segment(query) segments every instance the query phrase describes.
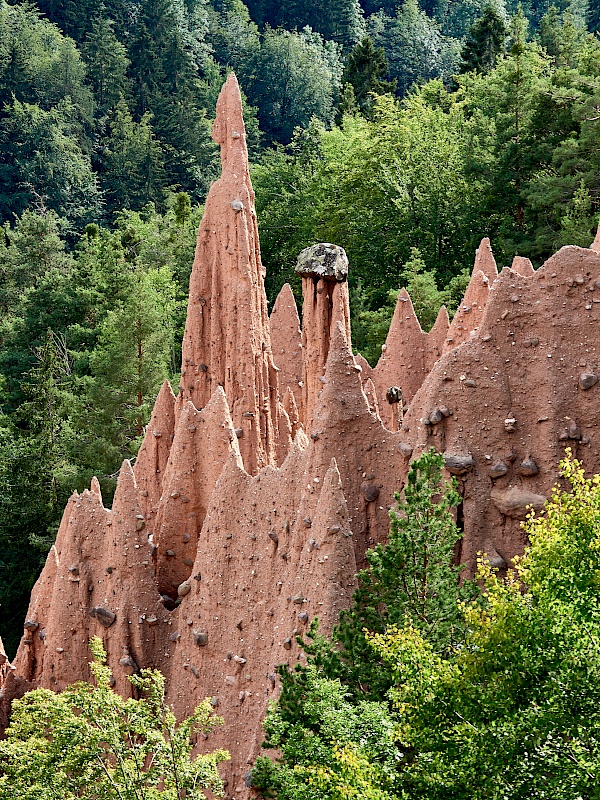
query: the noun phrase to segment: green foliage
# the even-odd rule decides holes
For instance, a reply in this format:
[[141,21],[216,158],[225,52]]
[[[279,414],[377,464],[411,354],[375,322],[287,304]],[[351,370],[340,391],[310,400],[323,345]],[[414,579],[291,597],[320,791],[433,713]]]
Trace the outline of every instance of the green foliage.
[[270,142],[289,143],[296,126],[307,127],[313,116],[328,125],[333,122],[335,104],[339,93],[342,69],[338,46],[333,42],[325,42],[320,35],[308,29],[296,33],[268,28],[264,32],[260,48],[250,55],[246,69],[248,76],[245,88],[250,102],[258,107],[258,116],[261,127]]
[[0,216],[4,219],[21,214],[29,205],[41,210],[51,209],[73,225],[82,225],[99,214],[100,200],[96,178],[92,171],[90,160],[73,136],[72,107],[67,99],[58,107],[46,112],[38,106],[15,101],[0,120]]
[[266,757],[259,757],[252,770],[252,786],[263,792],[265,797],[276,797],[280,800],[316,800],[321,797],[336,800],[391,800],[395,769],[396,753],[393,742],[394,724],[385,704],[362,700],[356,704],[350,702],[340,682],[322,677],[314,667],[308,667],[302,676],[302,717],[289,714],[284,702],[271,706],[264,724],[266,736],[264,747],[278,749],[282,757],[275,762]]
[[532,544],[503,582],[483,561],[478,575],[485,588],[485,605],[465,607],[467,634],[464,646],[449,661],[439,657],[412,627],[404,627],[373,638],[377,650],[397,675],[394,697],[400,717],[398,740],[411,756],[402,773],[402,789],[410,797],[454,796],[480,798],[596,797],[600,762],[600,721],[597,710],[600,649],[595,631],[598,615],[598,541],[600,498],[600,477],[586,478],[580,465],[568,454],[560,466],[571,490],[556,489],[541,516],[530,516],[524,526]]
[[461,71],[466,72],[473,70],[486,73],[494,68],[499,57],[504,51],[504,44],[509,33],[503,17],[495,6],[490,4],[485,7],[482,17],[472,26],[462,51],[462,58]]
[[74,41],[64,36],[58,28],[42,18],[36,6],[28,2],[13,4],[3,2],[0,6],[0,107],[4,108],[15,100],[32,105],[39,105],[45,112],[67,100],[72,101],[74,120],[89,122],[92,115],[92,97],[85,83],[85,66]]
[[[358,107],[362,113],[367,115],[372,105],[373,99],[372,95],[379,95],[387,93],[394,93],[396,83],[383,80],[389,69],[383,48],[375,48],[372,41],[369,37],[365,37],[354,46],[348,57],[342,78],[343,87],[351,86],[353,90],[353,96]],[[350,107],[346,104],[342,110],[350,112]]]
[[583,178],[573,198],[572,206],[567,209],[561,220],[561,231],[556,243],[557,247],[564,245],[576,245],[588,248],[595,235],[596,220],[595,215],[591,213],[592,209],[592,200]]
[[90,358],[90,366],[94,380],[89,393],[100,409],[107,425],[112,421],[119,427],[121,436],[130,441],[141,437],[160,384],[168,374],[174,340],[174,306],[176,299],[176,289],[171,271],[166,267],[151,270],[137,269],[127,277],[129,283],[122,302],[108,312],[100,328],[98,346]]
[[151,117],[149,113],[144,114],[139,122],[134,121],[125,100],[121,98],[108,118],[108,135],[102,157],[102,181],[106,187],[106,197],[108,209],[114,213],[124,208],[138,209],[150,202],[161,202],[165,183],[162,147],[156,138],[150,122]]
[[55,530],[62,506],[67,499],[55,482],[61,476],[57,473],[49,475],[46,469],[48,465],[40,459],[36,437],[24,435],[15,424],[4,416],[0,426],[0,624],[5,647],[10,657],[15,653],[21,638],[24,615],[29,603],[31,590],[44,564],[47,552],[44,545]]
[[351,296],[352,331],[353,343],[357,351],[363,355],[372,366],[376,365],[381,354],[381,347],[385,343],[399,294],[398,290],[389,290],[387,302],[374,311],[367,307],[368,300],[367,294],[359,281]]
[[[397,602],[397,594],[362,573],[362,584],[337,633],[343,650],[337,651],[313,629],[314,643],[307,648],[310,664],[291,673],[281,669],[282,695],[265,720],[266,747],[278,748],[282,756],[275,762],[260,758],[253,773],[254,785],[279,800],[319,800],[350,795],[431,800],[435,798],[465,798],[501,800],[596,798],[600,767],[600,643],[596,634],[600,610],[600,475],[589,478],[568,450],[560,468],[568,489],[555,488],[541,515],[530,514],[523,527],[531,543],[502,580],[482,555],[477,576],[484,594],[459,601],[454,580],[448,592],[447,574],[453,536],[442,537],[447,557],[442,566],[443,592],[432,592],[433,605],[428,609],[420,573],[416,580],[412,558],[419,555],[409,540],[420,541],[443,519],[445,499],[434,516],[416,472],[405,489],[407,507],[428,509],[417,532],[408,517],[398,523],[387,547],[369,555],[372,575],[382,575],[387,563],[402,580],[394,582],[405,615],[379,614]],[[370,668],[376,679],[387,673],[388,703],[366,701],[358,690],[366,670],[330,677],[347,655],[346,640],[338,635],[353,617],[361,591],[368,614],[361,613],[354,630],[362,624],[362,649],[356,650],[354,664]],[[349,751],[355,759],[351,780],[341,771],[338,756]],[[435,455],[426,453],[422,460],[435,471]],[[402,564],[391,557],[402,553]],[[394,752],[389,752],[391,730]],[[452,502],[452,490],[443,497]]]
[[404,285],[410,296],[417,317],[423,330],[428,331],[433,327],[439,310],[446,300],[446,294],[438,289],[436,284],[435,275],[426,269],[426,265],[417,248],[411,248],[411,258],[405,263],[402,278]]
[[69,270],[71,261],[69,256],[65,251],[65,245],[60,235],[60,221],[54,213],[38,214],[26,209],[17,226],[11,228],[8,224],[4,226],[4,234],[0,243],[0,307],[5,314],[14,308],[24,290],[35,285],[41,276],[49,269],[55,269],[62,273]]
[[402,284],[403,265],[411,259],[411,248],[416,247],[442,288],[456,274],[472,266],[472,255],[484,231],[477,229],[478,177],[467,178],[470,162],[468,147],[472,127],[460,103],[449,100],[444,108],[437,98],[448,98],[441,84],[434,83],[399,104],[388,95],[374,98],[371,120],[347,116],[341,129],[325,131],[314,125],[298,136],[287,149],[267,154],[253,173],[268,289],[271,299],[283,282],[293,280],[293,268],[298,251],[316,241],[333,241],[346,248],[351,265],[350,278],[352,290],[360,280],[368,294],[366,310],[376,311],[387,299],[389,290],[397,290]]
[[454,71],[458,63],[460,46],[457,40],[444,36],[438,23],[429,17],[419,6],[416,0],[408,0],[397,8],[395,17],[391,17],[381,14],[370,21],[369,33],[376,46],[383,47],[389,66],[389,75],[396,80],[399,95],[404,96],[414,84],[418,85],[435,78],[448,79]]
[[87,35],[82,48],[82,54],[87,66],[87,77],[93,91],[96,104],[96,112],[100,117],[107,113],[119,100],[124,94],[127,88],[127,72],[129,65],[126,48],[115,36],[113,22],[102,15],[92,20],[90,30]]
[[125,700],[111,688],[111,677],[101,639],[97,637],[89,642],[95,660],[89,665],[97,686],[82,682],[68,687],[60,695],[45,689],[36,689],[14,703],[6,740],[0,743],[0,799],[11,800],[18,796],[24,800],[74,800],[78,798],[109,800],[204,798],[208,789],[217,796],[223,796],[222,784],[217,771],[217,765],[230,757],[221,749],[205,755],[190,756],[196,735],[209,732],[223,720],[214,716],[208,699],[196,708],[193,714],[178,724],[165,699],[165,678],[158,670],[146,669],[128,679],[143,698]]
[[402,495],[396,494],[398,509],[390,512],[390,533],[387,545],[380,545],[366,554],[369,568],[358,573],[359,587],[355,592],[351,609],[342,613],[333,637],[342,645],[340,656],[345,684],[370,697],[383,698],[390,683],[390,675],[385,665],[374,661],[366,643],[365,631],[381,633],[391,626],[404,623],[416,627],[437,653],[448,653],[465,636],[459,601],[473,596],[475,589],[468,581],[459,586],[460,567],[452,563],[455,547],[461,536],[452,513],[461,501],[455,486],[446,482],[442,477],[443,457],[431,450],[412,463]]
[[273,28],[282,27],[292,30],[300,30],[307,27],[319,32],[325,39],[333,40],[345,47],[352,47],[361,37],[364,32],[363,15],[358,0],[298,0],[289,0],[284,5],[273,0],[250,0],[247,5],[254,20],[262,26],[266,24]]

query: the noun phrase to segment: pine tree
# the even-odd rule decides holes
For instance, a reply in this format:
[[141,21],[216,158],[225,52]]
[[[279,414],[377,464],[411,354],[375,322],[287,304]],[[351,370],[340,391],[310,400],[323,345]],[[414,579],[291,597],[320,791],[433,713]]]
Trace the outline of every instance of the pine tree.
[[342,45],[345,50],[352,48],[361,38],[364,34],[364,24],[362,10],[358,0],[329,0],[325,3],[326,15],[325,25],[315,25],[316,30],[321,31],[326,39],[331,39]]
[[567,208],[561,222],[561,231],[556,243],[557,248],[563,245],[574,245],[588,248],[594,236],[597,217],[597,213],[592,213],[592,200],[588,189],[582,179],[574,195],[571,207]]
[[99,213],[100,199],[96,176],[93,172],[89,156],[83,152],[81,144],[73,134],[74,114],[71,103],[65,102],[49,111],[42,110],[39,106],[15,101],[10,108],[5,108],[5,116],[0,122],[0,219],[10,220],[30,206],[43,210],[52,209],[71,225],[84,224]]
[[600,32],[600,0],[590,0],[589,4],[588,19],[588,28],[590,32],[595,33]]
[[[455,548],[462,535],[453,517],[460,500],[455,483],[448,483],[443,477],[443,457],[432,449],[412,463],[402,495],[396,494],[397,509],[390,510],[390,532],[388,542],[367,552],[368,568],[360,572],[351,607],[342,614],[329,642],[317,634],[318,622],[312,624],[309,634],[312,644],[303,643],[310,662],[322,669],[326,677],[340,678],[351,694],[382,701],[393,682],[390,667],[374,656],[366,638],[373,633],[383,633],[392,625],[410,625],[420,632],[438,654],[446,654],[464,638],[464,623],[459,605],[460,600],[475,597],[477,588],[469,581],[459,584],[460,567],[453,564]],[[280,673],[284,687],[282,697],[293,705],[302,698],[297,695],[302,683],[302,667],[293,672],[282,666]]]
[[100,0],[40,0],[37,4],[42,12],[67,35],[80,42],[84,37],[90,23],[95,17],[99,9]]
[[104,321],[98,344],[90,360],[94,381],[90,389],[107,427],[117,426],[125,446],[130,445],[133,453],[137,450],[160,384],[168,377],[174,333],[174,311],[176,290],[171,271],[167,268],[144,270],[139,263],[132,262],[132,271],[127,279],[128,291],[120,304],[108,313]]
[[490,4],[484,8],[482,17],[472,26],[461,53],[462,59],[461,72],[468,72],[473,70],[483,73],[487,73],[494,69],[498,57],[504,52],[506,39],[508,35],[508,30],[504,21],[494,5]]
[[130,64],[129,74],[131,81],[135,103],[134,110],[138,119],[152,110],[155,98],[166,79],[157,46],[143,18],[137,22],[132,42],[128,49]]
[[18,416],[28,429],[30,440],[34,443],[38,460],[44,464],[44,479],[39,489],[46,494],[49,512],[52,517],[57,517],[69,491],[64,489],[74,477],[75,470],[68,458],[68,420],[72,399],[68,391],[68,383],[72,368],[64,336],[55,333],[52,329],[48,329],[43,344],[33,349],[36,363],[24,378],[24,388],[28,399],[18,408]]
[[66,251],[64,241],[60,239],[59,219],[54,212],[39,214],[27,209],[14,227],[5,224],[0,242],[0,313],[8,314],[14,311],[21,295],[26,289],[34,287],[46,271],[55,269],[67,275],[72,267],[72,260]]
[[163,165],[164,154],[151,125],[149,113],[144,114],[139,122],[134,121],[125,100],[121,97],[109,119],[109,131],[104,143],[101,159],[101,182],[105,192],[109,212],[115,213],[121,209],[140,209],[149,202],[161,202],[164,188],[166,183]]

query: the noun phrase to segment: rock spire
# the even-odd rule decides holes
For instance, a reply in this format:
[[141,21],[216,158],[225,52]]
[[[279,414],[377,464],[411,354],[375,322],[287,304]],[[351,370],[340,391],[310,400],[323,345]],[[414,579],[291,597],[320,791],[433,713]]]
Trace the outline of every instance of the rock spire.
[[180,399],[192,401],[198,410],[204,407],[217,387],[223,386],[235,428],[241,431],[240,448],[245,467],[252,474],[265,465],[275,463],[278,432],[278,381],[272,355],[264,281],[264,272],[261,261],[253,191],[250,179],[240,91],[236,77],[232,72],[219,95],[212,138],[221,146],[222,177],[211,186],[198,236],[195,258],[191,276],[187,319],[183,343]]
[[[284,396],[288,388],[297,400],[301,400],[302,396],[303,363],[302,350],[302,337],[298,312],[294,296],[290,284],[286,283],[279,293],[270,316],[270,329],[274,361],[279,371],[278,376],[280,396]],[[302,416],[302,408],[297,410]]]

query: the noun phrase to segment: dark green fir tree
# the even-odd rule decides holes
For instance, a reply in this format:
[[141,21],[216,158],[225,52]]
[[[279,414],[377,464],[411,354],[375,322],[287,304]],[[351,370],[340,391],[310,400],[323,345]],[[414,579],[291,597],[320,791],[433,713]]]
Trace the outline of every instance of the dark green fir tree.
[[356,44],[350,53],[342,78],[343,85],[351,85],[355,102],[361,112],[368,116],[373,102],[373,95],[380,95],[394,92],[396,87],[396,81],[388,81],[384,80],[389,68],[383,48],[376,48],[370,38],[366,36]]
[[470,30],[462,51],[462,57],[461,72],[475,71],[486,74],[494,68],[498,58],[504,51],[508,31],[505,21],[495,6],[489,3],[484,9],[481,18],[474,23]]

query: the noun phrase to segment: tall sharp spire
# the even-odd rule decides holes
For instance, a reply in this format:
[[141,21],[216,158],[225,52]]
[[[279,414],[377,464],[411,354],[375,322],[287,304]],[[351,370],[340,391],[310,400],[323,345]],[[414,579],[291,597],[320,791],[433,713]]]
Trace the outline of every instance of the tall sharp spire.
[[183,345],[180,401],[191,400],[198,409],[207,405],[215,389],[221,385],[225,392],[234,424],[240,435],[240,448],[245,468],[250,472],[275,461],[278,427],[278,382],[272,356],[263,269],[261,261],[253,191],[250,180],[240,90],[233,72],[228,78],[218,99],[213,138],[221,147],[222,177],[211,186],[199,232],[191,279],[187,319]]

